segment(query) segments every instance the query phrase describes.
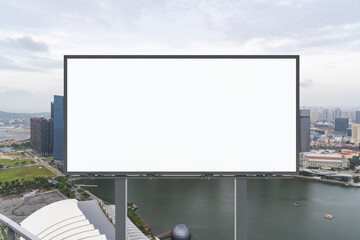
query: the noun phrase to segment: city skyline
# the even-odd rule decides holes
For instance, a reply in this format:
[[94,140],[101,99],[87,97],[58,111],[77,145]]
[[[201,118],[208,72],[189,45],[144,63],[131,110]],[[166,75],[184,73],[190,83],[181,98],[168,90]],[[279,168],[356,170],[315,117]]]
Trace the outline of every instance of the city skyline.
[[322,0],[314,2],[274,0],[275,1],[230,1],[225,4],[221,1],[202,2],[196,1],[148,2],[141,3],[134,1],[122,3],[107,1],[90,1],[73,4],[66,2],[43,2],[37,5],[32,1],[25,2],[21,1],[1,2],[0,15],[0,79],[0,110],[11,112],[41,112],[46,111],[53,95],[63,95],[63,55],[68,54],[254,54],[300,54],[301,75],[300,80],[300,104],[307,106],[360,106],[359,83],[360,71],[358,67],[360,43],[358,39],[360,30],[360,3],[356,1],[339,2]]

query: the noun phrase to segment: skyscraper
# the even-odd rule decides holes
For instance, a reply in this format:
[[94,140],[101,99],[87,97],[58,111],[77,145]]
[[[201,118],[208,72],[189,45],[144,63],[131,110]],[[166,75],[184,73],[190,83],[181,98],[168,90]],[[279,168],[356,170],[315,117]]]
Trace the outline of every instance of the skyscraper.
[[360,124],[352,124],[351,129],[352,127],[352,132],[351,130],[352,135],[352,139],[356,141],[360,141]]
[[346,133],[347,129],[349,125],[349,119],[347,118],[335,118],[335,132],[340,133]]
[[356,123],[360,123],[360,111],[356,111],[355,116],[355,121]]
[[310,150],[310,110],[300,110],[300,139],[301,137],[300,146],[300,152],[309,152]]
[[48,120],[44,118],[31,118],[30,121],[30,130],[31,148],[37,152],[39,154],[43,156],[51,155],[53,152],[53,120],[51,119]]
[[63,103],[64,99],[63,96],[59,96],[55,95],[54,98],[53,106],[54,126],[54,160],[63,160],[64,158],[64,114]]
[[54,111],[53,106],[53,102],[51,102],[51,117],[49,118],[53,119],[54,117]]
[[322,113],[323,117],[324,118],[321,120],[325,120],[327,122],[334,121],[334,112],[328,109],[324,109]]
[[337,108],[334,113],[336,119],[337,118],[341,118],[342,117],[342,113],[340,109],[338,108]]

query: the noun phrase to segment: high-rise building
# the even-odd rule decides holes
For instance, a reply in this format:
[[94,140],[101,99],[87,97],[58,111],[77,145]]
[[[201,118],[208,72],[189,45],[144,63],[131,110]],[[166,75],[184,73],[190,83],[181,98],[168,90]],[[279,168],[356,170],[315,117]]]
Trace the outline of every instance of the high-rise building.
[[335,132],[342,133],[346,133],[347,129],[349,125],[349,119],[347,118],[335,118]]
[[347,134],[346,135],[351,137],[352,135],[352,128],[348,128],[347,130]]
[[31,118],[30,121],[30,130],[31,148],[37,152],[39,154],[43,156],[47,156],[52,154],[53,152],[53,121],[52,119],[38,118]]
[[342,111],[341,115],[343,119],[344,118],[348,118],[350,122],[351,121],[353,122],[355,119],[355,112],[353,111]]
[[301,137],[300,146],[300,152],[309,152],[310,150],[310,110],[300,110],[300,139]]
[[51,117],[49,118],[53,119],[54,117],[54,111],[53,106],[53,102],[51,102]]
[[310,118],[311,122],[316,122],[322,120],[321,117],[321,113],[316,111],[311,111],[311,116]]
[[352,129],[351,134],[352,134],[351,136],[354,141],[360,141],[360,124],[352,124],[351,127],[351,131]]
[[337,118],[341,118],[342,117],[342,113],[340,109],[338,108],[337,108],[334,113],[336,119]]
[[355,121],[356,123],[360,123],[360,111],[356,111],[355,116]]
[[322,113],[322,118],[324,119],[321,119],[327,122],[334,121],[334,112],[328,109],[324,109]]
[[54,127],[54,160],[64,160],[64,114],[63,103],[64,99],[63,96],[59,96],[55,95],[54,98],[53,107]]

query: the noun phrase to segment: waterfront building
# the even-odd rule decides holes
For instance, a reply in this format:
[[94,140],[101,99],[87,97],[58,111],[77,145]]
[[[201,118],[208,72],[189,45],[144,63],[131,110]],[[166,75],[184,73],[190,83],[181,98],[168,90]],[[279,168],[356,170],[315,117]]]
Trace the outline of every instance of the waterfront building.
[[338,153],[316,152],[308,152],[304,153],[300,153],[300,164],[301,166],[306,168],[310,167],[323,168],[347,168],[349,165],[349,161],[348,161],[346,156],[343,155]]
[[52,154],[53,152],[53,120],[51,119],[39,118],[31,118],[30,121],[30,132],[31,148],[37,152],[39,154],[43,156],[47,156]]
[[53,107],[54,130],[54,160],[64,160],[64,114],[63,103],[64,99],[63,96],[59,96],[55,95],[54,97],[54,101],[52,105]]
[[348,159],[354,157],[354,156],[358,157],[360,155],[360,151],[358,150],[345,149],[341,149],[341,152],[338,152],[338,153],[347,157]]
[[352,124],[351,127],[351,136],[353,141],[360,141],[360,124]]
[[311,144],[310,135],[310,110],[300,110],[300,152],[306,152],[310,151],[310,142]]
[[349,119],[347,118],[335,118],[335,132],[339,133],[343,133],[345,134],[349,125]]

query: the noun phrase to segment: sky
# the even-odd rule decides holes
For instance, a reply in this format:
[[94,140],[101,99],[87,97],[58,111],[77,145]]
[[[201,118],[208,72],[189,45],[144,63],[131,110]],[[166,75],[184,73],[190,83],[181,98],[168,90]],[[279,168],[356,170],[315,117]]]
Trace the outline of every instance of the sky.
[[63,55],[90,54],[225,54],[237,55],[290,54],[300,55],[300,105],[305,106],[329,106],[360,107],[360,0],[299,0],[295,1],[279,0],[133,0],[120,1],[80,0],[16,1],[0,0],[0,111],[19,112],[49,112],[53,95],[63,95]]

